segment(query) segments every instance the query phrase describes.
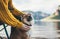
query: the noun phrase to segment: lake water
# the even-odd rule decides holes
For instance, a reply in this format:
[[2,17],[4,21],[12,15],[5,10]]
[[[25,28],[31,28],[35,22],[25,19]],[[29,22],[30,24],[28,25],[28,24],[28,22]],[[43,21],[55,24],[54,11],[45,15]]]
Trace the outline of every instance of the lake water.
[[[55,38],[57,35],[55,23],[51,22],[44,22],[38,21],[34,21],[33,26],[32,24],[31,30],[27,33],[29,33],[31,37],[37,37],[50,38]],[[0,32],[0,36],[6,37],[5,31],[4,30]],[[7,29],[10,36],[10,26],[7,27]],[[1,25],[0,28],[1,29],[4,27]]]

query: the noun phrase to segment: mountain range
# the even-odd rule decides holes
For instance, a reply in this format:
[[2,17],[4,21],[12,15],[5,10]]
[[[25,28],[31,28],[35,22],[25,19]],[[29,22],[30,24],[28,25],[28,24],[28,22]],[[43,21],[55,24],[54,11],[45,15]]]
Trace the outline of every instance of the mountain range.
[[38,11],[34,11],[26,10],[22,12],[29,13],[30,13],[34,19],[35,20],[39,20],[46,17],[50,16],[51,15],[44,12]]

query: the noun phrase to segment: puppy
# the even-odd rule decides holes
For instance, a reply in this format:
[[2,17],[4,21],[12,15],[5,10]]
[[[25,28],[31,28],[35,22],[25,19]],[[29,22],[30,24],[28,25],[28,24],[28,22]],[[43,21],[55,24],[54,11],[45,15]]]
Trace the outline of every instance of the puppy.
[[[10,39],[29,39],[27,33],[25,32],[28,32],[20,29],[14,28],[16,27],[11,27],[11,32]],[[32,19],[31,15],[28,15],[28,17],[26,16],[22,16],[18,17],[20,16],[15,16],[18,20],[29,26],[33,26],[31,24]]]

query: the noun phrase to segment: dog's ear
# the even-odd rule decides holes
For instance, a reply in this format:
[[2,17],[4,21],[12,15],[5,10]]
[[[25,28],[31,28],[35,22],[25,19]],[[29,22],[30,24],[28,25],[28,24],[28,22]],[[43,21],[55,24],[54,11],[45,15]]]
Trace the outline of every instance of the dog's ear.
[[21,17],[26,18],[29,16],[31,16],[31,14],[26,14]]

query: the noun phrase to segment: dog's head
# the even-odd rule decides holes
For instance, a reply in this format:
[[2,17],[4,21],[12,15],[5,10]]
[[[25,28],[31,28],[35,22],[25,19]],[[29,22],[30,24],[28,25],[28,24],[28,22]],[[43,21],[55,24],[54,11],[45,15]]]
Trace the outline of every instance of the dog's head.
[[32,21],[32,17],[30,13],[27,17],[27,15],[20,17],[22,18],[22,22],[27,25],[30,26],[32,26],[31,21]]
[[31,14],[27,14],[29,15],[19,16],[15,16],[14,14],[15,18],[16,18],[20,21],[29,26],[32,26],[31,21],[32,21],[32,17]]
[[[15,16],[17,19],[23,23],[28,26],[32,26],[31,21],[32,21],[32,17],[30,13],[27,17],[27,15],[23,16]],[[24,32],[28,32],[27,31],[23,31],[25,30],[20,29],[20,31]]]

